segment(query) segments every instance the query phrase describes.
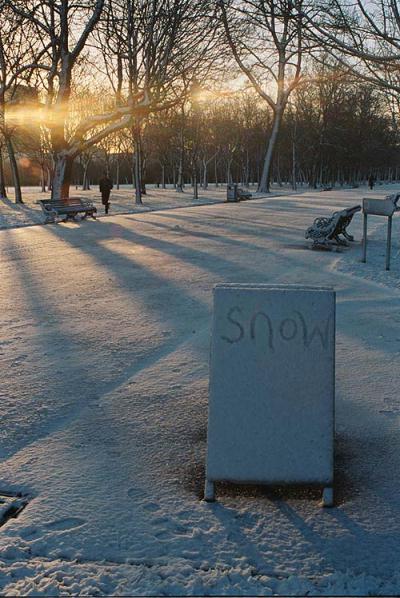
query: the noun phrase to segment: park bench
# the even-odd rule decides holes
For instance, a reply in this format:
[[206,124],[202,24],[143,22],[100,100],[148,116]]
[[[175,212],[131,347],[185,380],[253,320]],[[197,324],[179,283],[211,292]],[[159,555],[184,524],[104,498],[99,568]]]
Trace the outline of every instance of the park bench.
[[98,211],[91,201],[82,199],[77,197],[73,197],[60,200],[38,200],[39,203],[46,217],[45,223],[57,223],[60,216],[66,216],[62,221],[66,221],[69,219],[74,219],[79,214],[83,214],[82,219],[84,219],[89,215],[94,219],[96,219],[95,213]]
[[251,193],[241,188],[238,188],[238,192],[239,200],[247,200],[251,199],[252,195]]
[[[346,230],[350,223],[355,213],[361,210],[361,205],[335,212],[330,218],[322,217],[315,219],[313,225],[306,230],[305,237],[313,240],[312,248],[320,246],[328,247],[335,243],[342,245],[348,246],[348,241],[354,241],[354,238],[348,234]],[[342,235],[345,239],[341,239],[338,235]]]
[[242,200],[246,200],[250,199],[252,196],[251,192],[246,191],[238,186],[237,184],[229,184],[227,187],[227,201],[230,202],[237,202]]

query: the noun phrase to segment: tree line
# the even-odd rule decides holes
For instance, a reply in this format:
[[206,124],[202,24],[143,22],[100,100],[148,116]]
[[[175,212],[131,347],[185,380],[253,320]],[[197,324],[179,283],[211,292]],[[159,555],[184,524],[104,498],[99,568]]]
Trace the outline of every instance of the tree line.
[[399,179],[398,107],[400,44],[400,17],[396,2],[381,0],[368,2],[344,0],[199,0],[80,0],[0,0],[0,196],[6,196],[6,176],[12,178],[17,202],[23,202],[20,177],[40,173],[43,189],[49,187],[54,198],[67,197],[71,183],[78,182],[87,188],[94,166],[109,171],[116,183],[133,182],[136,202],[141,204],[146,181],[165,186],[172,183],[179,192],[190,180],[196,196],[198,186],[233,182],[256,183],[260,191],[268,192],[272,181],[311,185],[356,184],[372,173],[387,180]]

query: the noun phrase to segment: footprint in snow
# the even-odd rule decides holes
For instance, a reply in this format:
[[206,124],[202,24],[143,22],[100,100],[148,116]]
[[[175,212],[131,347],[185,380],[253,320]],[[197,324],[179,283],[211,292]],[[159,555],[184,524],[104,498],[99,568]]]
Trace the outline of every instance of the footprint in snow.
[[160,510],[160,508],[158,504],[156,503],[150,502],[144,505],[143,506],[143,507],[146,511],[155,512]]
[[116,450],[111,450],[106,453],[111,457],[117,458],[121,456],[121,452]]
[[24,354],[19,356],[18,356],[11,365],[11,367],[16,367],[20,365],[22,363],[28,358],[28,355]]
[[393,411],[387,410],[380,410],[380,414],[381,413],[385,415],[390,417],[394,417],[398,416],[398,411],[394,410]]
[[45,527],[50,530],[61,531],[66,531],[82,526],[87,522],[85,520],[77,517],[71,517],[69,518],[64,518],[45,524]]
[[154,534],[155,538],[158,540],[170,539],[173,537],[170,531],[166,530],[157,530]]
[[129,497],[134,498],[142,497],[143,496],[143,492],[140,488],[136,488],[132,487],[133,488],[128,489],[127,494]]
[[380,414],[381,413],[391,416],[396,415],[398,414],[400,410],[400,406],[398,402],[394,398],[390,397],[386,397],[383,399],[384,405],[385,403],[385,408],[380,410]]

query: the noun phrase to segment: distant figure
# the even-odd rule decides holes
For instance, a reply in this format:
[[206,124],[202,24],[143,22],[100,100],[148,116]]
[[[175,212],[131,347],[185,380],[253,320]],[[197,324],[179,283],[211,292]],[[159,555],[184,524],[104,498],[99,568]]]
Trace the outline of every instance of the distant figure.
[[370,189],[372,190],[374,187],[375,182],[375,178],[373,174],[369,174],[371,175],[368,178],[368,184]]
[[102,197],[102,203],[105,207],[105,214],[108,214],[109,210],[110,201],[110,193],[113,187],[113,184],[111,180],[108,176],[106,172],[105,172],[99,182],[99,187]]

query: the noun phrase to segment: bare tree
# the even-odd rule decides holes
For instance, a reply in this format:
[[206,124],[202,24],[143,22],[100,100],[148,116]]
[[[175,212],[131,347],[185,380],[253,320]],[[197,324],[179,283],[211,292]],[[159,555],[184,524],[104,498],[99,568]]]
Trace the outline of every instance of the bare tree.
[[[1,24],[0,45],[0,145],[2,150],[7,149],[14,185],[16,203],[23,203],[22,198],[19,173],[15,152],[13,137],[13,126],[7,119],[7,108],[21,101],[21,93],[29,82],[33,67],[32,61],[34,56],[38,59],[38,67],[44,53],[37,50],[37,41],[33,39],[29,28],[24,30],[21,17],[15,14],[11,9],[10,3],[6,0],[0,0],[0,20]],[[0,155],[0,196],[5,197],[6,195],[3,173],[3,150]]]
[[[124,0],[81,0],[77,3],[70,0],[13,0],[12,5],[15,14],[34,27],[36,35],[46,50],[44,64],[48,75],[42,79],[47,110],[46,124],[49,128],[55,164],[52,195],[56,198],[68,196],[73,162],[78,155],[110,134],[126,127],[131,127],[136,119],[142,119],[152,112],[160,111],[176,102],[179,88],[178,81],[184,71],[194,67],[199,58],[199,52],[194,53],[194,48],[207,47],[205,39],[210,37],[208,26],[210,22],[209,5],[205,0],[195,4],[188,0],[144,0],[139,4]],[[109,11],[125,10],[130,7],[135,7],[134,23],[140,32],[135,43],[128,37],[129,45],[123,49],[121,56],[129,68],[140,63],[140,77],[135,80],[132,72],[124,88],[120,88],[112,109],[102,113],[96,113],[77,122],[73,134],[67,135],[70,102],[76,82],[76,72],[83,58],[87,56],[90,42]],[[125,26],[126,12],[117,13],[116,19]],[[128,27],[133,23],[127,19]]]
[[269,192],[272,161],[282,119],[290,94],[301,83],[303,57],[305,49],[304,28],[304,18],[305,2],[301,0],[219,0],[221,16],[229,46],[238,65],[261,98],[266,101],[273,114],[272,130],[268,142],[258,191]]
[[400,12],[399,3],[395,0],[334,0],[321,0],[319,4],[319,11],[312,16],[308,15],[307,20],[308,29],[314,34],[314,38],[326,51],[330,52],[346,71],[389,92],[400,93],[400,85],[399,69],[400,61]]
[[141,90],[153,103],[147,110],[133,110],[130,125],[134,149],[134,171],[136,204],[142,202],[144,160],[142,138],[144,122],[152,112],[176,105],[184,103],[191,81],[195,75],[206,70],[212,59],[212,50],[215,46],[215,29],[212,19],[213,15],[212,4],[208,0],[204,0],[194,3],[190,0],[143,0],[139,3],[134,0],[108,0],[103,27],[99,32],[99,41],[104,61],[104,70],[114,90],[118,107],[130,102],[135,107]]

